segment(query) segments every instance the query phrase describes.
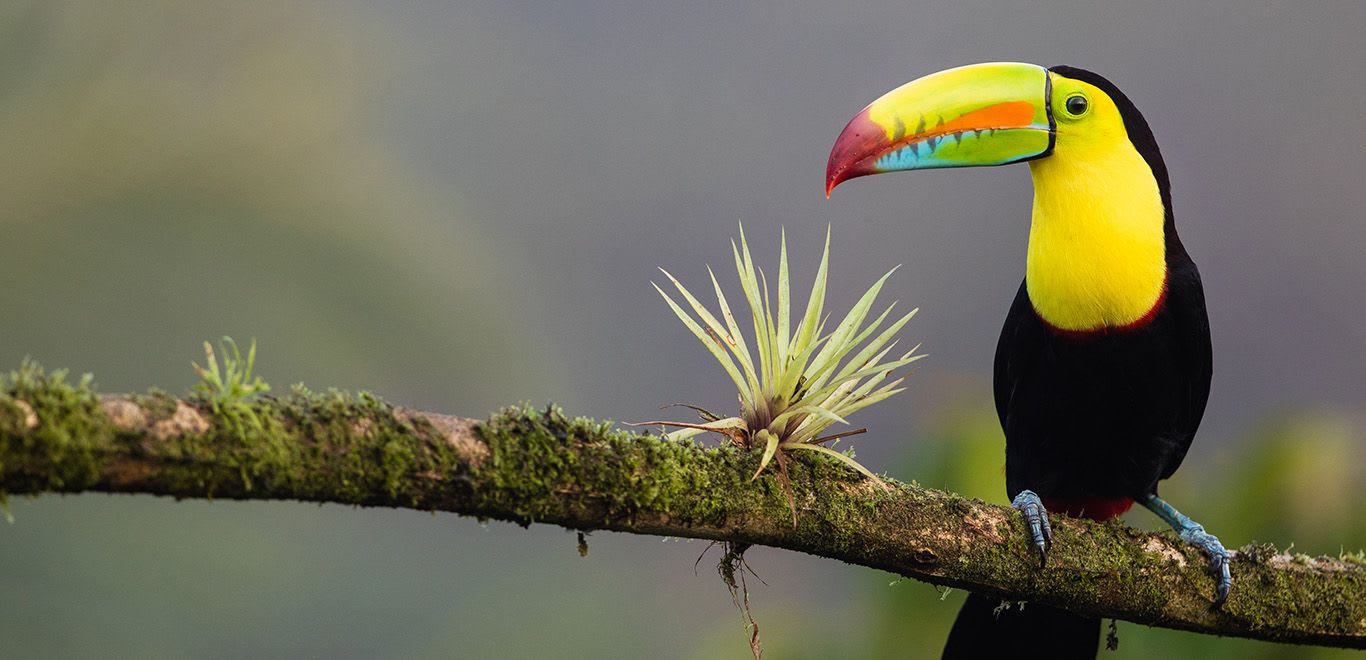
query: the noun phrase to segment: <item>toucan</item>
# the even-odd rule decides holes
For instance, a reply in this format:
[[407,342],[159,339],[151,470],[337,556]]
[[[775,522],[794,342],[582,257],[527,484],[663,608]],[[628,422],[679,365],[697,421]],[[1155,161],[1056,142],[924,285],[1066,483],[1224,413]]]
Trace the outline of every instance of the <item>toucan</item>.
[[[1210,332],[1200,274],[1175,230],[1168,172],[1149,126],[1132,102],[1109,80],[1081,68],[1017,63],[982,63],[945,70],[908,82],[871,103],[850,121],[835,142],[826,167],[826,195],[847,179],[894,171],[1029,163],[1034,193],[1024,278],[1005,320],[995,354],[994,399],[1004,433],[1007,496],[1025,520],[1030,547],[1044,571],[1052,539],[1049,512],[1102,520],[1118,517],[1137,501],[1206,553],[1215,582],[1214,607],[1224,603],[1231,585],[1227,551],[1215,536],[1157,496],[1157,483],[1173,475],[1185,456],[1205,410],[1213,371]],[[1039,604],[1004,608],[1000,599],[970,593],[948,637],[944,658],[1013,657],[1094,658],[1101,621]]]

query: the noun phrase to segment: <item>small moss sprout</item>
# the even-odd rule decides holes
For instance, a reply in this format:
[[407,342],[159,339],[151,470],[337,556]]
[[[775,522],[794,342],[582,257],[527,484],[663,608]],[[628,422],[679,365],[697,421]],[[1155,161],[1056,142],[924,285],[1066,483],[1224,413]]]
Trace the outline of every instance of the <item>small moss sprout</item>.
[[193,387],[193,394],[209,405],[214,413],[224,419],[233,435],[244,438],[248,431],[261,432],[264,425],[250,404],[253,398],[270,390],[270,386],[254,372],[256,353],[256,341],[252,339],[245,358],[234,339],[225,336],[220,341],[219,347],[222,357],[222,369],[210,341],[204,341],[205,367],[192,362],[192,367],[200,379]]

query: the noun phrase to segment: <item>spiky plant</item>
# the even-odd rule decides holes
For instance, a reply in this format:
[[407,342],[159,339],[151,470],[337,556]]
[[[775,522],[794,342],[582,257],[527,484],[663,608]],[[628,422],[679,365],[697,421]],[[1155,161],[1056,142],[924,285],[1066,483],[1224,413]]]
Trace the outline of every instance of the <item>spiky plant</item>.
[[212,346],[207,340],[203,343],[206,359],[207,368],[192,362],[192,367],[201,380],[194,386],[196,392],[211,402],[216,412],[220,403],[241,400],[270,390],[269,385],[253,373],[256,354],[256,340],[252,339],[245,360],[235,341],[230,337],[224,336],[220,343],[224,367],[221,371]]
[[212,345],[207,341],[203,342],[207,368],[192,362],[192,367],[201,380],[192,388],[196,396],[209,404],[215,414],[221,417],[234,436],[243,438],[250,432],[264,431],[263,422],[251,405],[251,401],[257,396],[270,390],[270,386],[258,376],[253,374],[256,354],[256,340],[252,339],[245,359],[234,339],[224,336],[220,343],[223,366],[221,370]]
[[840,439],[866,429],[826,434],[834,423],[847,424],[847,416],[902,391],[903,376],[885,383],[893,371],[924,356],[915,354],[918,346],[894,359],[886,359],[898,341],[894,336],[917,313],[915,308],[878,331],[896,306],[894,302],[870,323],[865,323],[881,289],[895,267],[874,283],[830,333],[825,332],[828,317],[825,306],[830,238],[828,229],[824,249],[805,312],[793,330],[785,230],[781,242],[775,304],[771,305],[769,286],[763,271],[755,267],[742,227],[738,248],[732,239],[732,253],[753,324],[756,362],[714,273],[708,268],[720,313],[719,320],[669,272],[660,268],[701,322],[692,317],[656,283],[655,287],[678,317],[707,348],[739,389],[740,415],[722,418],[699,408],[703,423],[649,422],[681,428],[667,436],[679,440],[710,431],[721,434],[737,446],[764,450],[755,478],[776,458],[785,483],[786,479],[785,452],[803,450],[826,454],[843,462],[885,488],[886,484],[853,458],[826,445]]

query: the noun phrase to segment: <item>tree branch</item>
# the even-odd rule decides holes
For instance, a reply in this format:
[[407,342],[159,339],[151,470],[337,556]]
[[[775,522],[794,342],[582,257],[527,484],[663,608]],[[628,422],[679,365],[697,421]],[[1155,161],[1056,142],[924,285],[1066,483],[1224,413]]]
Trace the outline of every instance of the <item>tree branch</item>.
[[1118,524],[1057,517],[1049,566],[1039,571],[1018,515],[1011,509],[891,480],[887,493],[831,459],[807,455],[789,464],[799,514],[795,527],[781,486],[768,473],[751,482],[759,452],[707,447],[620,432],[589,420],[567,418],[556,410],[508,409],[485,421],[393,408],[367,395],[315,394],[298,388],[286,398],[181,399],[162,394],[98,397],[86,382],[72,385],[29,365],[14,374],[0,396],[0,492],[27,494],[92,491],[159,494],[181,498],[286,499],[446,511],[488,519],[759,544],[810,553],[934,583],[1155,626],[1292,643],[1366,648],[1366,566],[1352,559],[1296,559],[1269,548],[1247,547],[1235,554],[1233,595],[1221,610],[1210,609],[1214,585],[1201,554],[1172,535],[1141,532]]

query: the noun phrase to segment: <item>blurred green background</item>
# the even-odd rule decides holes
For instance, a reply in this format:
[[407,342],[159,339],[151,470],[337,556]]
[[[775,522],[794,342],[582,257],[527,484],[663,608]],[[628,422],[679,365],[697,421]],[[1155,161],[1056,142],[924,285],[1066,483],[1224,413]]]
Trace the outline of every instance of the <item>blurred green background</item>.
[[[929,173],[845,187],[828,203],[819,191],[828,146],[853,112],[894,85],[947,66],[1000,59],[1081,65],[1113,78],[1145,112],[1168,159],[1181,235],[1204,271],[1217,352],[1214,392],[1199,442],[1163,494],[1232,545],[1264,540],[1314,555],[1366,547],[1363,432],[1366,206],[1366,127],[1355,117],[1366,103],[1366,5],[1359,3],[908,3],[879,0],[849,4],[556,2],[0,2],[0,6],[0,365],[13,368],[23,357],[94,374],[104,392],[188,388],[201,341],[226,334],[260,341],[260,372],[273,383],[370,389],[399,404],[477,416],[509,403],[559,401],[571,412],[627,420],[655,417],[660,404],[684,400],[723,410],[733,402],[724,378],[648,287],[659,264],[696,283],[706,262],[724,266],[737,218],[745,221],[763,263],[774,259],[778,226],[788,228],[797,282],[808,283],[825,226],[833,222],[832,301],[846,303],[891,264],[905,263],[886,291],[924,310],[905,333],[928,348],[905,395],[859,417],[874,431],[857,442],[862,462],[900,478],[1002,502],[1002,440],[988,401],[992,347],[1022,272],[1030,190],[1025,168]],[[695,542],[597,534],[581,559],[572,533],[408,512],[283,503],[186,502],[95,495],[14,501],[15,524],[0,526],[0,655],[7,657],[748,657],[741,618]],[[962,595],[874,571],[758,547],[748,557],[768,585],[749,581],[769,658],[935,658]],[[1334,653],[1120,625],[1120,650],[1101,657],[1329,657]],[[1154,517],[1136,512],[1132,523],[1156,529]]]

